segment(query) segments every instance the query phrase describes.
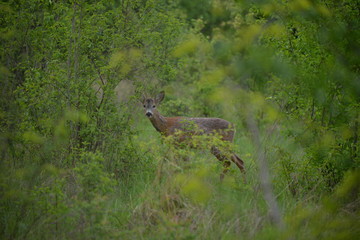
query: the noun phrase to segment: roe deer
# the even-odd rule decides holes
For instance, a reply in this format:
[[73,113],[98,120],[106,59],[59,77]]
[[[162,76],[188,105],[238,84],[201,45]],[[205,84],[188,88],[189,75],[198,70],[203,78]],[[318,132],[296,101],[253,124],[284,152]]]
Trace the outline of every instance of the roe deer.
[[[210,135],[215,134],[219,135],[222,141],[233,142],[235,132],[234,125],[224,119],[216,118],[199,118],[177,117],[163,117],[155,107],[164,99],[165,94],[163,90],[154,98],[149,98],[143,97],[142,101],[145,112],[145,114],[151,122],[155,129],[163,135],[166,136],[177,135],[178,131],[183,131],[179,138],[175,140],[182,141],[188,138],[191,138],[191,135]],[[223,162],[224,169],[220,176],[221,181],[223,179],[230,165],[229,159],[234,162],[241,171],[241,172],[245,173],[244,163],[236,154],[232,153],[228,155],[222,153],[217,146],[211,146],[211,152],[219,161]],[[187,129],[187,123],[191,123],[197,127],[200,131],[192,131]]]

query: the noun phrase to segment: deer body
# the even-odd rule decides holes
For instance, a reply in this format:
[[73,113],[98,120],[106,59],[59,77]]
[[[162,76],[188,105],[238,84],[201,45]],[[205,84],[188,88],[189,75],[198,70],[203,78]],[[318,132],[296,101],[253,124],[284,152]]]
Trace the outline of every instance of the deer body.
[[195,123],[198,128],[202,130],[203,134],[209,134],[215,132],[221,132],[221,130],[228,131],[228,134],[223,136],[224,140],[232,141],[234,130],[228,130],[232,128],[232,124],[225,120],[218,118],[198,118],[176,117],[165,117],[161,116],[161,114],[157,112],[150,120],[155,129],[163,135],[167,136],[174,135],[177,130],[186,131],[184,127],[184,123],[191,122]]
[[[180,142],[192,136],[190,135],[205,135],[218,134],[223,141],[233,142],[235,131],[234,125],[224,119],[216,118],[200,118],[178,117],[166,117],[162,116],[155,106],[162,101],[164,97],[164,92],[162,92],[154,99],[144,98],[143,102],[145,110],[145,114],[149,119],[156,130],[165,136],[170,136],[174,135],[180,130],[182,134],[176,140]],[[229,159],[215,146],[211,146],[211,153],[219,160],[223,163],[225,168],[219,179],[223,179],[225,174],[228,170],[230,163]],[[232,153],[231,154],[230,160],[234,162],[242,172],[245,172],[244,163],[236,154]],[[197,129],[193,131],[192,125]]]

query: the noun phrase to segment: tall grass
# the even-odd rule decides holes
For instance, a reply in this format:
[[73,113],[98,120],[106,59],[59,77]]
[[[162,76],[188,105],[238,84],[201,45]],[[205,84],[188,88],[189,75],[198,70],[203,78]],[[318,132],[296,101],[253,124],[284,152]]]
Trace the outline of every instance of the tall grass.
[[[153,176],[151,180],[138,189],[135,199],[131,199],[127,223],[121,227],[121,234],[122,238],[149,239],[293,239],[316,239],[334,234],[335,238],[343,236],[349,237],[354,236],[344,224],[350,221],[354,226],[359,224],[349,220],[357,217],[351,214],[345,213],[346,222],[324,204],[321,195],[326,195],[322,188],[311,182],[299,179],[302,173],[306,174],[310,171],[305,163],[300,164],[305,154],[301,151],[292,151],[291,155],[284,153],[285,149],[292,149],[296,143],[284,140],[284,136],[279,132],[267,137],[266,151],[270,164],[270,168],[275,195],[280,207],[285,224],[283,229],[277,228],[269,217],[269,209],[264,198],[260,185],[258,167],[254,157],[254,149],[248,135],[244,129],[238,129],[238,136],[235,142],[235,148],[245,161],[247,171],[246,175],[247,183],[243,181],[240,171],[233,165],[222,183],[218,178],[222,170],[221,164],[205,149],[200,150],[188,149],[176,149],[159,140],[161,135],[146,127],[136,139],[136,144],[139,144],[148,157],[155,161]],[[329,226],[317,223],[318,216],[326,223],[340,222],[338,231]],[[352,180],[347,183],[350,189],[356,189],[355,182]],[[286,173],[291,164],[292,174]],[[322,226],[320,230],[314,226]],[[292,166],[299,162],[299,166]],[[340,203],[338,209],[343,208]],[[357,172],[352,176],[358,176]]]

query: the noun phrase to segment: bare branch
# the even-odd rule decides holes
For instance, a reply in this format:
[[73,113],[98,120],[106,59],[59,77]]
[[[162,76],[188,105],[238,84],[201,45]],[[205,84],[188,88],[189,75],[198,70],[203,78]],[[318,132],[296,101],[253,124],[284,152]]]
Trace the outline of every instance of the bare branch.
[[271,219],[280,229],[284,229],[284,224],[282,219],[282,215],[279,208],[277,203],[276,198],[273,192],[273,187],[272,187],[268,164],[265,152],[260,139],[260,135],[258,127],[252,114],[250,112],[247,119],[247,124],[249,129],[251,133],[252,140],[255,146],[257,155],[256,159],[258,163],[259,169],[259,177],[262,189],[264,194],[264,198],[269,208],[269,215]]

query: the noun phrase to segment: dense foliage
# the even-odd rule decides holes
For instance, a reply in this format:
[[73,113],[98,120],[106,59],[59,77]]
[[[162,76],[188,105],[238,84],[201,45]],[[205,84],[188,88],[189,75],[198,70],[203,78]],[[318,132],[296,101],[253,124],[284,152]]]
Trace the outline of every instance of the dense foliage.
[[[360,3],[355,0],[274,0],[270,1],[230,0],[99,0],[71,0],[43,1],[8,0],[0,3],[0,74],[0,239],[289,239],[355,239],[360,233],[360,187],[359,125],[360,117]],[[246,163],[246,183],[233,165],[223,182],[218,181],[222,166],[203,146],[199,150],[174,147],[171,139],[163,139],[144,116],[139,100],[142,94],[154,95],[164,89],[167,97],[158,109],[165,115],[220,117],[235,123],[237,130],[236,141],[232,147]],[[279,207],[274,210],[268,200],[267,193],[274,196],[273,201]],[[263,173],[270,175],[265,184]],[[273,218],[274,211],[278,212],[278,218]]]

